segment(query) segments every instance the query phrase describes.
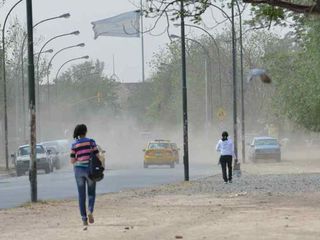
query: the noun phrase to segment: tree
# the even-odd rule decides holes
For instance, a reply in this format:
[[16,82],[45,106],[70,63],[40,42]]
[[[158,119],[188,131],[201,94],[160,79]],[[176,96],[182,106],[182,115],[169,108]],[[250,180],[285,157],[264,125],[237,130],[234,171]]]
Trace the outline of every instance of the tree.
[[320,2],[319,0],[311,1],[293,1],[287,0],[289,1],[275,0],[277,1],[271,0],[243,0],[244,3],[250,3],[256,5],[265,4],[269,5],[273,7],[280,7],[280,8],[289,10],[296,13],[312,14],[319,15],[320,13]]
[[41,112],[42,114],[41,119],[44,136],[48,138],[59,137],[63,136],[65,129],[71,129],[76,121],[91,123],[96,126],[102,126],[112,119],[116,118],[120,109],[119,106],[117,92],[118,83],[112,80],[104,74],[104,63],[98,60],[94,61],[88,61],[72,66],[63,73],[50,85],[50,94],[51,98],[50,109],[50,113],[48,112],[47,97],[47,85],[41,85],[41,91],[44,96]]
[[66,101],[68,102],[70,107],[76,106],[79,113],[90,114],[97,111],[103,111],[115,113],[118,111],[117,96],[116,89],[118,84],[103,74],[104,68],[104,63],[98,60],[94,61],[87,61],[81,64],[75,65],[70,68],[57,79],[56,78],[54,87],[57,94],[57,102],[59,106],[64,105]]
[[320,87],[319,75],[320,63],[320,57],[319,44],[320,34],[318,30],[320,26],[319,21],[311,21],[305,26],[309,28],[308,34],[302,36],[303,44],[297,46],[295,39],[291,37],[274,43],[274,47],[265,54],[264,60],[267,65],[269,70],[272,71],[277,90],[274,97],[274,103],[275,109],[278,109],[278,113],[286,116],[295,123],[311,131],[320,131],[320,99],[319,95]]

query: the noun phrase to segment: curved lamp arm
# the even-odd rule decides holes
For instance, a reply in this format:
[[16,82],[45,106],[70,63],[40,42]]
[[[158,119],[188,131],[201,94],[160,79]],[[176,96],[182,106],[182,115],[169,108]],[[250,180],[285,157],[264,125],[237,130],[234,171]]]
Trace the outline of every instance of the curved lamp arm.
[[89,57],[87,54],[86,56],[75,58],[69,60],[62,64],[60,68],[58,69],[55,79],[59,78],[58,77],[59,73],[64,66],[68,63],[74,61],[82,59],[88,59]]

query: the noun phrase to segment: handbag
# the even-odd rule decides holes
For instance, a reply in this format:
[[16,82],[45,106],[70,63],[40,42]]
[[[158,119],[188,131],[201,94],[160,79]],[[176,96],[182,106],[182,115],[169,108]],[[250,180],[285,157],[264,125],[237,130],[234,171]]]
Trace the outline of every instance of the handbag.
[[[104,168],[102,165],[102,163],[96,155],[91,151],[90,156],[89,165],[89,178],[94,181],[96,182],[101,181],[104,177],[104,172],[103,174]],[[93,150],[92,145],[91,146],[91,150],[92,150]]]

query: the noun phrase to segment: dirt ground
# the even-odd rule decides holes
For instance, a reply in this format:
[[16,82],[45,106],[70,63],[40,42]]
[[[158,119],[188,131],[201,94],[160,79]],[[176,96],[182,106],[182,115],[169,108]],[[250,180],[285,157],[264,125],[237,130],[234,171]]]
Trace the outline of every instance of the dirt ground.
[[[134,190],[119,193],[109,194],[97,197],[95,217],[96,221],[86,232],[82,230],[81,221],[79,217],[77,202],[73,200],[68,201],[46,202],[0,211],[0,239],[9,240],[13,239],[34,240],[55,240],[64,239],[68,240],[109,239],[115,240],[120,239],[137,239],[142,240],[159,239],[163,240],[168,239],[229,239],[243,240],[270,239],[293,240],[297,239],[310,240],[320,240],[320,192],[300,193],[294,193],[283,195],[249,195],[245,193],[219,194],[215,193],[203,194],[165,194],[164,188],[169,188],[182,187],[186,188],[194,183],[186,183],[182,182],[174,185],[162,186],[162,191],[157,192],[157,188]],[[303,159],[299,156],[294,154],[280,163],[274,163],[246,164],[242,166],[243,170],[255,174],[286,173],[308,173],[320,171],[320,158],[311,153],[307,160]]]

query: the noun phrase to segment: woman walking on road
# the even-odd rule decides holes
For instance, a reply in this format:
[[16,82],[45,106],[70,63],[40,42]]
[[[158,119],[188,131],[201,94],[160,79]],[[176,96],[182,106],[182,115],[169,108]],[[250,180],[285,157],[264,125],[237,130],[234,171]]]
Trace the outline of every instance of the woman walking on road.
[[[228,139],[228,134],[225,130],[222,134],[222,139],[219,140],[216,146],[216,150],[221,153],[220,154],[220,159],[219,161],[221,165],[223,179],[226,184],[229,183],[227,182],[232,183],[232,161],[233,157],[236,161],[236,157],[234,151],[234,146],[231,140]],[[227,167],[228,169],[228,175],[227,172]]]
[[[98,156],[99,152],[96,145],[95,141],[86,137],[87,132],[87,128],[85,124],[80,124],[75,127],[73,137],[76,141],[72,144],[71,153],[71,162],[74,166],[74,170],[75,176],[78,192],[79,208],[83,223],[84,230],[87,230],[88,223],[94,223],[94,219],[93,215],[96,193],[96,182],[89,178],[89,163],[91,152],[92,152]],[[88,215],[86,208],[86,186],[88,190]]]

